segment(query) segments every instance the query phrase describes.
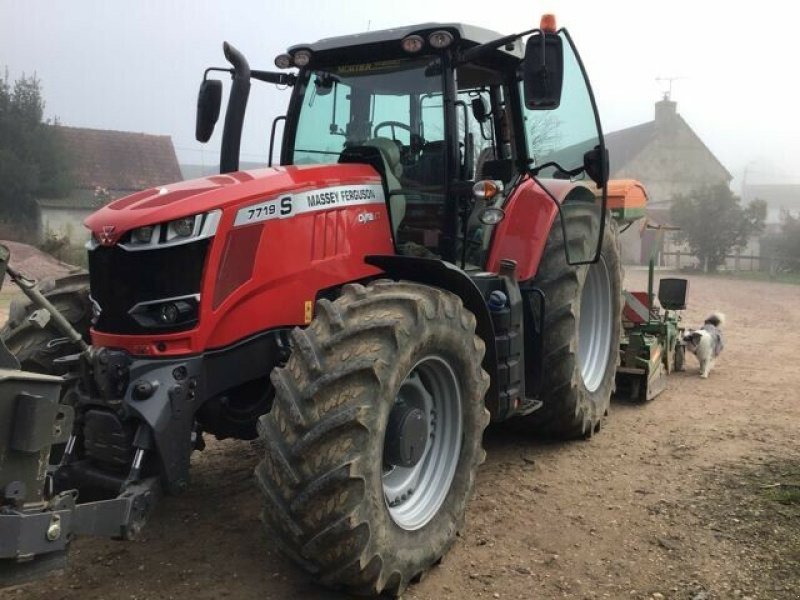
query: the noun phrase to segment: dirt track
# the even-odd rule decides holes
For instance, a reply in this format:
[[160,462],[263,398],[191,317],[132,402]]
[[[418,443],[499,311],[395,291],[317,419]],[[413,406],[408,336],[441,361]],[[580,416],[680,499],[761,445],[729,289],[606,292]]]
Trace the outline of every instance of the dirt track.
[[[728,315],[726,350],[709,380],[699,379],[695,357],[688,357],[688,371],[672,377],[667,392],[644,407],[615,402],[603,432],[590,441],[556,444],[515,437],[501,429],[488,432],[485,443],[488,453],[468,515],[466,532],[442,564],[406,594],[405,598],[675,598],[697,600],[740,598],[800,598],[800,505],[776,503],[776,483],[800,482],[800,367],[796,356],[800,326],[800,287],[697,277],[692,280],[686,323],[698,324],[710,309],[720,309]],[[258,523],[258,499],[251,481],[258,451],[246,443],[215,443],[195,458],[192,487],[183,497],[166,499],[141,540],[128,543],[83,539],[74,545],[68,573],[0,597],[56,600],[84,598],[317,598],[333,600],[345,597],[319,588],[272,550]],[[630,290],[644,285],[643,271],[629,276]]]

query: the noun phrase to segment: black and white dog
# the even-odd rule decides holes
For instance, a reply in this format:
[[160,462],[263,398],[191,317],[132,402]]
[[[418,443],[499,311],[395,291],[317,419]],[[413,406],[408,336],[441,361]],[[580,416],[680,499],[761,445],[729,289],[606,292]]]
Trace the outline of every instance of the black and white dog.
[[684,335],[683,339],[688,349],[696,355],[700,364],[700,374],[701,378],[707,378],[714,365],[715,360],[723,350],[724,342],[721,328],[725,319],[724,315],[719,312],[714,312],[706,319],[702,328],[695,330],[688,330]]

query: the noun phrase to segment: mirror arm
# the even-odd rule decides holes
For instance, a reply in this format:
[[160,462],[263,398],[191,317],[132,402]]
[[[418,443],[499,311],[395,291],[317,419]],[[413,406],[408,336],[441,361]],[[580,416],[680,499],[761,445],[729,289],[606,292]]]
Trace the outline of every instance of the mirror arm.
[[554,167],[563,173],[572,177],[577,176],[585,170],[584,166],[580,166],[570,170],[565,169],[556,162],[552,161],[533,167],[530,164],[534,159],[528,159],[525,169],[531,176],[536,176],[542,169],[549,167]]
[[[297,78],[295,74],[291,73],[283,73],[258,70],[251,70],[249,73],[250,78],[269,83],[280,85],[294,86]],[[236,77],[236,72],[234,68],[210,67],[204,70],[203,80],[207,80],[208,76],[210,72],[222,72],[227,73],[232,77]]]
[[524,31],[520,33],[508,35],[497,39],[471,48],[462,53],[456,62],[456,66],[470,62],[482,56],[486,53],[490,51],[512,42],[521,37],[539,31],[539,27],[533,29]]
[[269,71],[253,70],[250,73],[250,77],[263,82],[281,85],[294,86],[297,78],[295,74],[291,73],[271,72]]

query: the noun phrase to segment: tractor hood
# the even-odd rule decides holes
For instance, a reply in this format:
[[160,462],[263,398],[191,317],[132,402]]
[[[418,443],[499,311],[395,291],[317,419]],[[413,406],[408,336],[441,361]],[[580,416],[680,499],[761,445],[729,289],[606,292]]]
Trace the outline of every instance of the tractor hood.
[[103,245],[115,245],[127,232],[141,227],[169,222],[180,218],[203,214],[216,210],[222,210],[222,221],[233,219],[237,208],[257,202],[271,200],[284,193],[354,184],[381,184],[380,175],[369,165],[351,164],[276,167],[211,176],[148,189],[113,201],[88,217],[83,224],[92,232],[93,242]]

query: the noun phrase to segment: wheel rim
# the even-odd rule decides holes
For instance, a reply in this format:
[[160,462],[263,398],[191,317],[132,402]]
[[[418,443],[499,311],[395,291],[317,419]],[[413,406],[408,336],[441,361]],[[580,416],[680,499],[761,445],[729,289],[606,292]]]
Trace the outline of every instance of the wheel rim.
[[394,522],[404,530],[415,530],[424,527],[437,513],[444,501],[453,481],[459,457],[462,438],[462,416],[460,388],[454,371],[445,359],[434,355],[425,358],[416,363],[400,386],[395,403],[413,407],[422,411],[427,420],[429,436],[421,458],[413,467],[388,465],[384,462],[382,480],[385,503]]
[[611,337],[613,329],[613,308],[611,279],[607,265],[601,255],[599,261],[589,266],[581,297],[581,303],[578,333],[578,360],[584,385],[588,391],[592,392],[597,390],[603,382],[610,357],[612,345]]

